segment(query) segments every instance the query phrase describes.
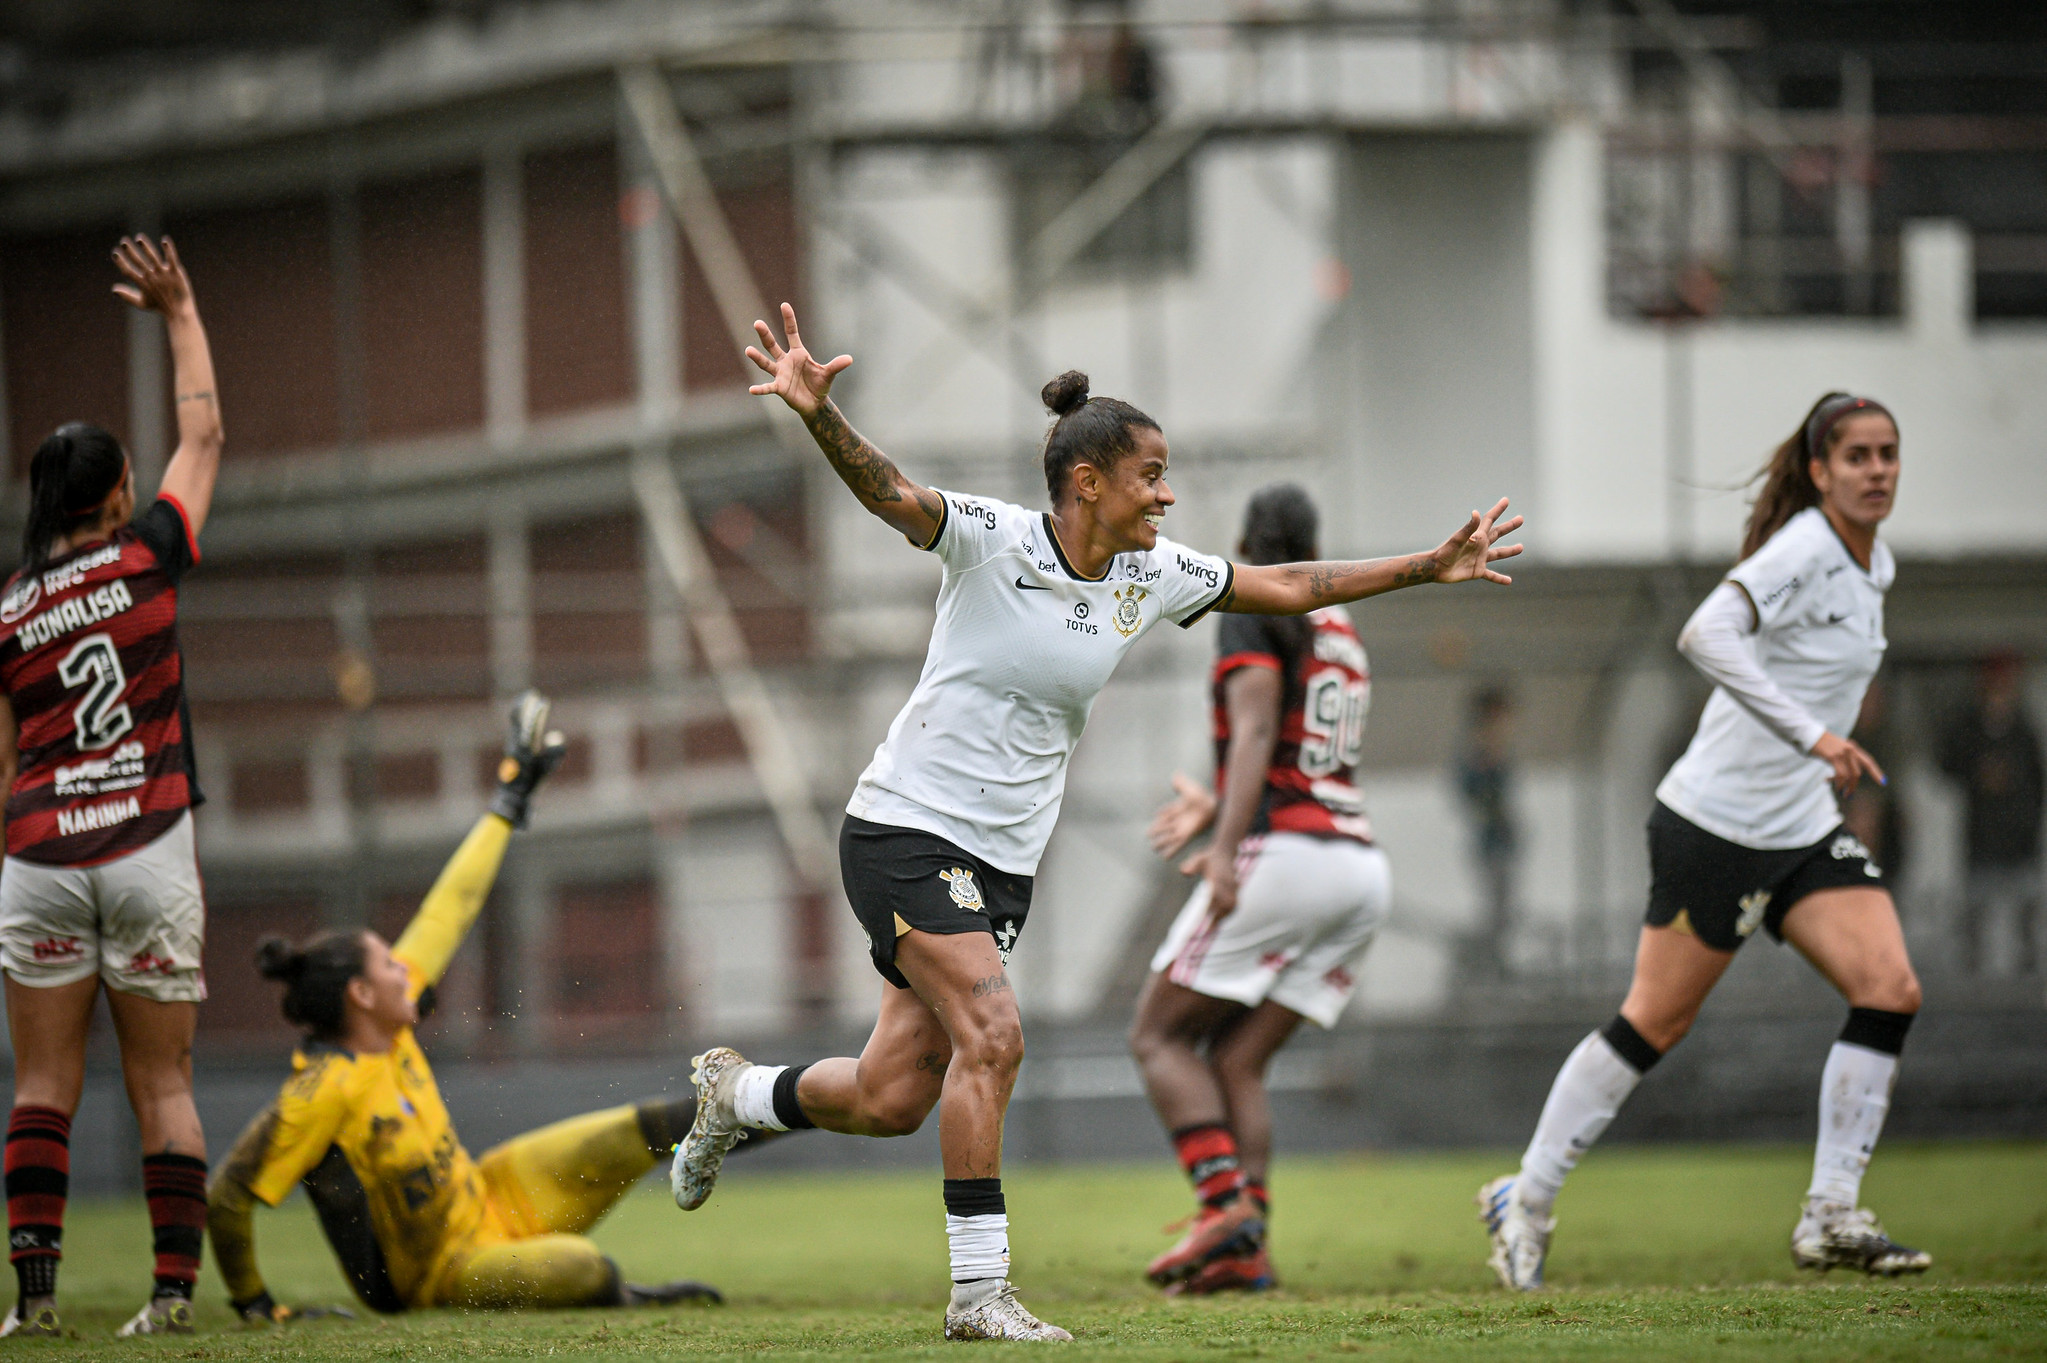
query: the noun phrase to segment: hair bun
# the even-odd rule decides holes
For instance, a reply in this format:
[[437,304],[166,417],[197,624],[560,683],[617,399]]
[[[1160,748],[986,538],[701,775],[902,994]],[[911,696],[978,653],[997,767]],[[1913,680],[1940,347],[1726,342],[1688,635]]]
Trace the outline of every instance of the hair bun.
[[302,973],[306,964],[304,954],[281,937],[268,937],[257,947],[256,958],[259,973],[263,978],[275,981],[289,981]]
[[1040,392],[1044,404],[1055,416],[1063,417],[1085,404],[1089,395],[1089,377],[1079,370],[1068,370],[1047,383]]

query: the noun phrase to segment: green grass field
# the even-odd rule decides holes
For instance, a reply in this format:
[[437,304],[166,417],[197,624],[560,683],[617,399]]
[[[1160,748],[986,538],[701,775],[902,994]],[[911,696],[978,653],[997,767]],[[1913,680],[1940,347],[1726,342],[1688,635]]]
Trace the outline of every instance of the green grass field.
[[[1492,1286],[1470,1197],[1482,1179],[1508,1166],[1500,1155],[1405,1155],[1288,1161],[1275,1175],[1274,1253],[1283,1288],[1257,1298],[1166,1301],[1140,1280],[1143,1263],[1169,1240],[1159,1228],[1184,1213],[1188,1194],[1169,1162],[1014,1172],[1008,1179],[1015,1274],[1028,1304],[1079,1336],[1061,1357],[1187,1363],[1235,1358],[1552,1359],[1878,1360],[2047,1358],[2047,1145],[1955,1144],[1884,1149],[1864,1189],[1894,1234],[1937,1255],[1934,1272],[1903,1285],[1796,1275],[1787,1257],[1788,1234],[1808,1172],[1808,1151],[1788,1148],[1612,1148],[1590,1158],[1562,1199],[1547,1293],[1517,1300]],[[652,1186],[620,1206],[597,1236],[637,1281],[699,1276],[728,1292],[726,1308],[488,1316],[438,1312],[245,1331],[232,1323],[210,1263],[201,1288],[200,1337],[115,1343],[109,1334],[147,1293],[146,1218],[140,1202],[73,1206],[61,1298],[70,1341],[8,1341],[0,1350],[79,1357],[329,1360],[611,1356],[741,1357],[775,1351],[858,1359],[1021,1347],[945,1345],[938,1337],[946,1259],[936,1174],[845,1177],[755,1174],[740,1160],[704,1210],[684,1216]],[[257,1220],[262,1260],[275,1295],[293,1303],[345,1303],[348,1295],[302,1198]]]

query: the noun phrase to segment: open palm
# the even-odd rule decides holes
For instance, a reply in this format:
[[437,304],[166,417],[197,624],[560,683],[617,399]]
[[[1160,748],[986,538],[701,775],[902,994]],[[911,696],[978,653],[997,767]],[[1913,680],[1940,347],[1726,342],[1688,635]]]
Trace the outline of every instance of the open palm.
[[1495,524],[1508,507],[1508,499],[1503,498],[1486,513],[1473,512],[1464,526],[1443,543],[1433,556],[1437,564],[1435,581],[1445,583],[1482,579],[1508,585],[1512,579],[1488,566],[1493,562],[1521,554],[1523,546],[1519,544],[1501,546],[1497,541],[1523,526],[1524,518],[1518,515],[1505,523]]
[[747,346],[745,354],[771,381],[752,385],[749,390],[754,396],[776,395],[801,416],[808,419],[826,403],[833,379],[853,363],[852,356],[843,354],[820,365],[803,345],[792,305],[783,302],[781,310],[786,347],[778,343],[766,321],[758,320],[753,324],[762,347]]

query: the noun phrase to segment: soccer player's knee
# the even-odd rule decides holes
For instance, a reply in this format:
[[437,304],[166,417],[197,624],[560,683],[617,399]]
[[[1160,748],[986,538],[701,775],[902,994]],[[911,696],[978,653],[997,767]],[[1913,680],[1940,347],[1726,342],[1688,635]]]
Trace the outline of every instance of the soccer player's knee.
[[977,1029],[968,1037],[955,1040],[955,1064],[963,1059],[973,1067],[1013,1076],[1020,1067],[1024,1054],[1024,1040],[1020,1020],[1012,1016]]
[[870,1134],[883,1137],[907,1136],[918,1132],[930,1109],[930,1103],[901,1100],[882,1104],[870,1112]]
[[544,1294],[551,1302],[569,1306],[606,1306],[619,1304],[622,1291],[622,1276],[616,1263],[590,1243],[587,1248],[554,1256],[548,1266],[549,1288]]
[[1867,998],[1855,1001],[1858,1005],[1902,1014],[1917,1014],[1922,1004],[1921,985],[1908,964],[1887,973],[1870,991]]

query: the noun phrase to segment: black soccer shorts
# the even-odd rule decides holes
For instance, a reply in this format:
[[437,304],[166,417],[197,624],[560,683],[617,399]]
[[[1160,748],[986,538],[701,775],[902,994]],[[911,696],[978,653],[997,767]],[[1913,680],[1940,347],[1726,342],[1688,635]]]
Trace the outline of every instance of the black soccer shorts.
[[1652,877],[1646,921],[1651,926],[1681,925],[1714,949],[1733,953],[1760,925],[1781,942],[1783,918],[1799,900],[1819,890],[1847,887],[1888,888],[1881,869],[1860,840],[1840,826],[1809,847],[1786,849],[1754,849],[1720,838],[1683,818],[1658,801],[1647,824]]
[[841,828],[840,853],[843,883],[853,911],[867,937],[874,966],[889,983],[903,990],[911,987],[895,963],[897,938],[913,929],[943,935],[983,931],[993,935],[1004,966],[1028,916],[1034,877],[1000,871],[936,835],[919,830],[876,824],[848,815]]

